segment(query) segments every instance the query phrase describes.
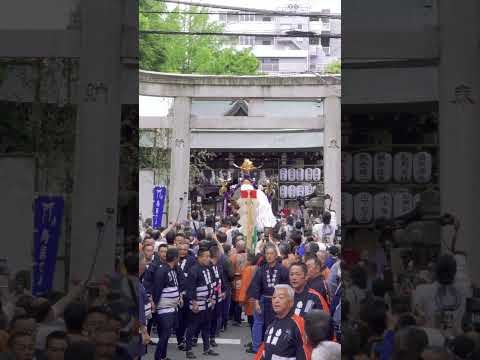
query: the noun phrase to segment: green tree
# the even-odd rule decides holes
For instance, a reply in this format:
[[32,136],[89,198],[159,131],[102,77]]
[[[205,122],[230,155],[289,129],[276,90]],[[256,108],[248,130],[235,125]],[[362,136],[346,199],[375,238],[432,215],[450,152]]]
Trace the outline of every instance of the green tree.
[[[143,70],[177,73],[221,74],[242,75],[255,74],[258,68],[259,63],[250,50],[237,51],[230,48],[222,48],[223,43],[218,36],[202,35],[190,35],[186,36],[174,35],[142,34],[140,38],[140,65]],[[189,32],[223,32],[223,25],[217,22],[211,21],[206,11],[202,8],[191,6],[188,12],[206,12],[202,14],[196,14],[182,13],[180,8],[176,7],[173,12],[167,14],[145,13],[140,12],[140,29],[146,30],[182,31]],[[148,0],[140,0],[140,11],[168,11],[164,3]]]
[[335,61],[330,63],[326,65],[324,72],[324,73],[329,74],[341,74],[341,62],[338,60]]

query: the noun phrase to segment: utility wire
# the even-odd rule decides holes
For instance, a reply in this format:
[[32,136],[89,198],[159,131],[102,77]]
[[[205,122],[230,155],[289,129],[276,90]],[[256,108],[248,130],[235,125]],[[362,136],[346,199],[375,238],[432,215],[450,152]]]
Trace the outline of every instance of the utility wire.
[[147,14],[176,14],[199,15],[252,15],[270,16],[283,17],[293,17],[297,16],[300,17],[319,18],[338,19],[341,17],[336,14],[322,14],[318,15],[300,14],[293,15],[285,14],[285,12],[273,12],[266,14],[262,12],[254,11],[256,12],[240,12],[236,11],[214,12],[184,11],[139,11],[140,13]]
[[[277,13],[280,11],[276,10],[256,9],[255,8],[241,7],[223,5],[215,4],[189,1],[177,0],[159,0],[160,2],[194,6],[209,8],[214,8],[240,11],[251,12],[262,14],[268,14]],[[322,16],[327,15],[323,12],[309,12],[281,11],[281,14],[292,16],[307,16],[311,17]],[[342,15],[338,14],[328,14],[332,18],[334,17],[340,19]]]
[[309,32],[294,32],[282,34],[272,34],[250,33],[225,33],[203,32],[187,32],[175,31],[153,30],[140,30],[139,33],[142,34],[174,35],[199,35],[206,36],[204,35],[215,36],[242,36],[263,37],[267,37],[302,38],[341,38],[341,34],[320,34]]

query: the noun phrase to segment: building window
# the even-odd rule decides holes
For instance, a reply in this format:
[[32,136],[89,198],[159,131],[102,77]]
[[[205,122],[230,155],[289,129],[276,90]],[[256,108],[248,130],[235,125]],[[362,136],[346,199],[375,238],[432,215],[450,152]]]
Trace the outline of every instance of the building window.
[[243,45],[254,46],[255,44],[255,37],[253,36],[240,36],[239,39],[239,45]]
[[320,21],[320,17],[318,16],[312,16],[308,19],[312,22],[316,22]]
[[312,45],[319,45],[319,38],[317,37],[310,37],[309,40],[309,44]]
[[272,20],[272,18],[270,17],[265,17],[265,15],[262,19],[263,22],[271,22]]
[[[330,47],[330,38],[328,37],[322,37],[321,39],[321,43],[322,47]],[[323,33],[321,34],[328,35],[329,35],[329,33]]]
[[256,38],[255,41],[256,44],[267,45],[272,45],[272,38],[263,37],[261,38]]
[[227,14],[220,14],[219,19],[221,20],[219,21],[226,22],[227,20]]
[[325,56],[329,56],[331,55],[331,51],[330,47],[323,47],[323,49]]
[[241,14],[239,17],[239,21],[242,22],[254,22],[255,20],[255,14]]
[[298,24],[297,27],[297,29],[301,30],[303,28],[302,24]]
[[266,72],[278,72],[279,70],[279,59],[277,58],[265,58],[261,59],[261,71]]
[[239,15],[233,14],[228,14],[227,17],[227,22],[230,23],[235,23],[239,22]]

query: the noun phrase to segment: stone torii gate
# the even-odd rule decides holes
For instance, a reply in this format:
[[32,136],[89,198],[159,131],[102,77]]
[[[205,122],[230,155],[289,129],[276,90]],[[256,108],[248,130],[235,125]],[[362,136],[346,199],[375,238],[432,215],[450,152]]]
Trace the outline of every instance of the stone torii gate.
[[[333,196],[332,208],[337,211],[337,217],[340,222],[341,178],[341,125],[340,78],[335,76],[296,75],[284,76],[225,76],[179,75],[141,71],[139,90],[140,96],[167,97],[174,97],[173,116],[159,117],[145,117],[140,114],[140,128],[172,128],[170,181],[168,214],[175,217],[179,214],[179,220],[186,220],[189,183],[189,168],[191,144],[191,131],[200,129],[226,132],[236,130],[276,130],[295,129],[304,131],[303,136],[317,136],[324,152],[324,192]],[[324,114],[320,116],[271,116],[264,111],[264,100],[320,100],[324,100]],[[249,116],[228,117],[228,122],[224,116],[192,116],[192,100],[237,100],[249,100]],[[323,145],[321,140],[323,132]]]

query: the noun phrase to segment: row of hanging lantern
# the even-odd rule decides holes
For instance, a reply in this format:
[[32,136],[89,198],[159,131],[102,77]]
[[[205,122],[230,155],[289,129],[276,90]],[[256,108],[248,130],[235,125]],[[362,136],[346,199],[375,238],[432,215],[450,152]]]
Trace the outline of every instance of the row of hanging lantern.
[[314,193],[315,189],[315,187],[311,184],[303,184],[295,185],[291,184],[293,185],[283,185],[279,186],[279,197],[282,199],[291,199],[302,198],[306,196],[308,196]]
[[279,181],[282,182],[308,181],[319,182],[321,179],[321,168],[317,167],[313,168],[309,167],[310,168],[281,168],[279,171]]
[[420,195],[413,195],[407,191],[399,191],[390,193],[386,192],[382,192],[374,194],[367,192],[360,192],[353,195],[349,193],[343,192],[341,196],[342,220],[342,224],[349,224],[353,222],[360,224],[368,224],[376,220],[390,220],[406,214],[414,209]]
[[398,152],[393,155],[387,152],[378,152],[373,155],[367,152],[362,152],[354,154],[342,152],[341,169],[342,179],[342,183],[348,183],[352,181],[359,183],[368,183],[373,181],[379,183],[387,183],[393,181],[399,183],[408,183],[413,181],[420,184],[430,183],[432,176],[432,157],[430,153],[422,151],[417,153],[405,152]]

